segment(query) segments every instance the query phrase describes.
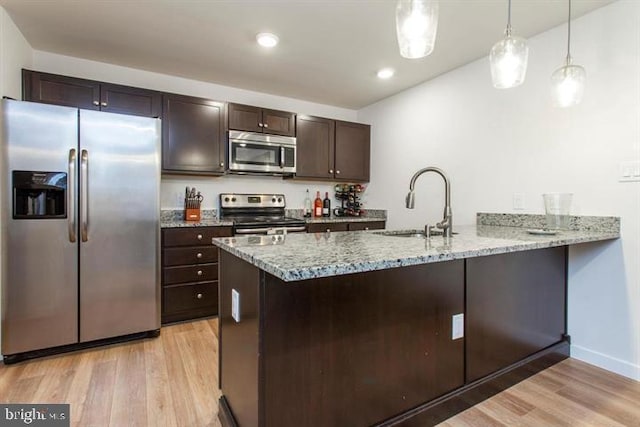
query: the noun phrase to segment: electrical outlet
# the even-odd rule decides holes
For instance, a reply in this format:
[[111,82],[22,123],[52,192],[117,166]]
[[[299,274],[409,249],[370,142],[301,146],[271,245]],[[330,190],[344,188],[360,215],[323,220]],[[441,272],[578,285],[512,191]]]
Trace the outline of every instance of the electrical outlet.
[[236,322],[240,322],[240,295],[238,291],[234,289],[232,289],[232,317]]
[[523,210],[525,209],[525,205],[524,198],[525,198],[524,193],[514,193],[513,196],[513,209],[516,210]]
[[452,341],[464,337],[464,313],[460,313],[452,316]]

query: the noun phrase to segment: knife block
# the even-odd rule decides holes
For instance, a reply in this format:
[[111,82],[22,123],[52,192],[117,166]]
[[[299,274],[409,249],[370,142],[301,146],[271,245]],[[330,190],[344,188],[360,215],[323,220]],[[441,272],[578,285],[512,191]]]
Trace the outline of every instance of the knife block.
[[184,216],[185,221],[200,221],[201,219],[201,209],[197,208],[197,209],[186,208],[188,209],[185,209],[185,218]]

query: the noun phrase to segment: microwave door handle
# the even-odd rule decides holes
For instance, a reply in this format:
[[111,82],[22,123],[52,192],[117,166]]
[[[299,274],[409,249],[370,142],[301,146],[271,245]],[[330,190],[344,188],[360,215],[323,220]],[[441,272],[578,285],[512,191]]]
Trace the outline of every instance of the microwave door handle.
[[285,148],[281,146],[280,149],[280,167],[283,168],[284,168],[285,162]]
[[68,229],[69,241],[73,243],[76,242],[76,196],[75,192],[76,188],[76,149],[69,149],[68,166],[68,177],[67,200]]

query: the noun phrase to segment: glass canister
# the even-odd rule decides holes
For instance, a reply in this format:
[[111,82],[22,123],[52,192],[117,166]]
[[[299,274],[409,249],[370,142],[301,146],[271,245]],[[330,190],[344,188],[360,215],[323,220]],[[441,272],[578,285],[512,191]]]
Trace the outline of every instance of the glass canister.
[[573,193],[547,193],[543,195],[545,207],[546,221],[546,227],[551,230],[564,229],[568,229],[570,220],[570,211]]

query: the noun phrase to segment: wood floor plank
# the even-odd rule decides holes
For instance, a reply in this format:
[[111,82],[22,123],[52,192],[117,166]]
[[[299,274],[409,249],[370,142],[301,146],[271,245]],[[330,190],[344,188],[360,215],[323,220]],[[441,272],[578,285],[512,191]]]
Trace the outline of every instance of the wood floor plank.
[[129,425],[142,426],[149,425],[147,420],[146,369],[143,351],[145,346],[141,341],[135,344],[128,345],[126,350],[117,358],[117,368],[115,377],[113,397],[110,421],[110,425],[115,426],[124,426]]
[[[136,341],[25,362],[10,366],[0,365],[0,403],[69,403],[71,407],[71,426],[78,427],[132,426],[137,427],[220,427],[217,417],[218,385],[218,321],[214,318],[163,327],[159,338]],[[573,359],[568,359],[441,423],[439,427],[623,427],[640,426],[640,383],[614,374]]]

